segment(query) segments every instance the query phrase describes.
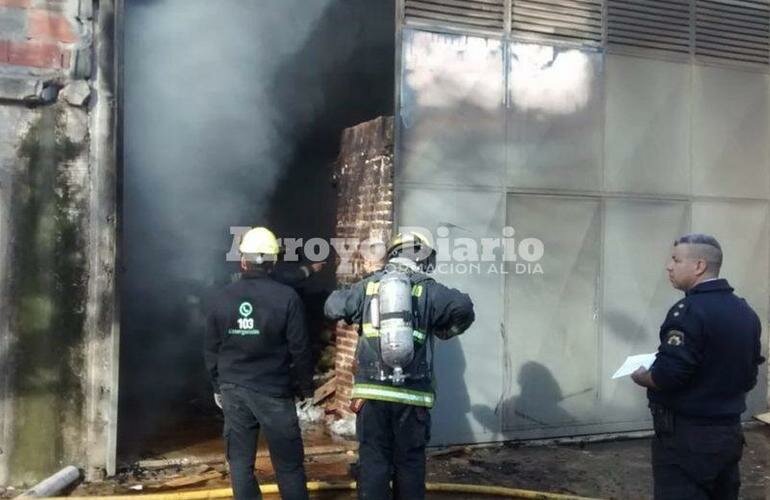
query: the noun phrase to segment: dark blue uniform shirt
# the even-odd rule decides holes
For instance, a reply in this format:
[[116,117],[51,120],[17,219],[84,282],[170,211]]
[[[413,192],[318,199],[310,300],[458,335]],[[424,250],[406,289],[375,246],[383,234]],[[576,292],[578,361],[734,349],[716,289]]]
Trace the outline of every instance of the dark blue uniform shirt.
[[745,395],[756,383],[758,367],[763,361],[760,342],[761,324],[757,315],[743,298],[738,297],[725,279],[717,279],[698,284],[670,309],[660,329],[660,345],[655,362],[651,368],[652,377],[659,390],[647,390],[650,403],[662,405],[677,414],[698,418],[737,419],[746,408]]

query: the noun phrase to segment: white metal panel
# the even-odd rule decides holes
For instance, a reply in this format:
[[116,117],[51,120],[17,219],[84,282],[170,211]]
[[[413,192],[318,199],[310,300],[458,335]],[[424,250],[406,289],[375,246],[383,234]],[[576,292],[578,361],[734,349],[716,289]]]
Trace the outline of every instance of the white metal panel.
[[612,192],[622,192],[666,194],[689,194],[690,138],[690,65],[686,64],[612,54],[608,54],[606,61],[605,189]]
[[505,161],[503,44],[499,41],[467,36],[437,34],[410,30],[404,30],[402,85],[400,109],[400,155],[402,168],[398,174],[399,182],[440,183],[457,185],[500,186]]
[[[495,261],[486,261],[479,250],[478,259],[458,260],[459,254],[454,253],[456,238],[468,238],[479,243],[482,238],[500,238],[505,214],[505,198],[501,192],[401,188],[398,194],[399,226],[418,226],[426,228],[436,237],[439,225],[450,229],[445,244],[438,244],[438,267],[434,277],[440,282],[469,294],[474,303],[476,318],[474,325],[460,337],[446,342],[437,341],[436,373],[437,397],[435,410],[432,414],[433,424],[432,443],[439,444],[491,440],[500,429],[495,409],[502,391],[503,372],[503,353],[501,331],[503,308],[501,262],[499,253]],[[480,265],[477,270],[472,264]]]
[[693,66],[693,194],[700,195],[766,198],[770,195],[770,116],[768,75],[716,67]]
[[603,142],[603,56],[596,52],[567,48],[513,42],[510,49],[508,131],[508,185],[515,188],[557,188],[598,190],[601,186],[601,169]]
[[634,200],[610,200],[606,202],[604,248],[602,328],[601,422],[642,422],[650,419],[645,391],[631,381],[629,377],[611,380],[611,376],[628,355],[655,352],[659,343],[659,328],[668,310],[682,295],[670,285],[665,269],[674,239],[689,231],[689,210],[685,202],[644,201]]
[[599,278],[601,249],[601,213],[599,200],[525,195],[508,195],[507,224],[515,228],[517,239],[536,238],[542,241],[544,253],[540,262],[542,273],[511,273],[506,276],[506,352],[508,359],[506,378],[508,383],[502,405],[503,429],[509,431],[525,430],[533,428],[545,429],[596,423],[595,412],[599,382],[598,326],[599,320]]
[[[768,202],[694,202],[692,212],[692,231],[710,234],[716,237],[722,246],[724,258],[721,276],[727,279],[734,288],[737,295],[744,297],[755,310],[763,322],[763,351],[767,357],[768,323],[768,280],[770,257],[768,237]],[[767,408],[767,364],[763,364],[756,388],[750,394],[748,403],[750,415]]]

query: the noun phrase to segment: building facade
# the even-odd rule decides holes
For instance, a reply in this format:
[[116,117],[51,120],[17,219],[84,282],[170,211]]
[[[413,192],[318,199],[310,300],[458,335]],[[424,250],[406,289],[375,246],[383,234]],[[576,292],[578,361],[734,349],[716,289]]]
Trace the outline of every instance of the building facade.
[[[635,431],[651,427],[644,393],[627,378],[610,379],[627,355],[654,352],[658,342],[658,328],[668,308],[679,296],[669,285],[664,268],[674,238],[690,231],[713,233],[725,247],[724,275],[768,323],[768,199],[770,195],[770,104],[768,33],[770,6],[765,1],[483,0],[469,2],[401,0],[398,7],[395,201],[395,225],[424,226],[450,243],[438,256],[445,281],[470,293],[477,307],[477,322],[465,336],[439,346],[437,354],[438,389],[434,443],[474,442]],[[767,407],[766,367],[750,398],[748,416]],[[505,250],[475,248],[482,238],[498,238]]]

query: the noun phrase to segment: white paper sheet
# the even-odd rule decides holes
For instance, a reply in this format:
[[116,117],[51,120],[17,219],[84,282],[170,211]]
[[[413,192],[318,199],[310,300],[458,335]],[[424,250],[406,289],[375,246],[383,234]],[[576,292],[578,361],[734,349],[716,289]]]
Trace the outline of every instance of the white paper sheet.
[[648,354],[641,354],[628,356],[618,370],[614,374],[611,378],[614,379],[629,375],[642,366],[649,368],[655,360],[656,353],[652,353]]

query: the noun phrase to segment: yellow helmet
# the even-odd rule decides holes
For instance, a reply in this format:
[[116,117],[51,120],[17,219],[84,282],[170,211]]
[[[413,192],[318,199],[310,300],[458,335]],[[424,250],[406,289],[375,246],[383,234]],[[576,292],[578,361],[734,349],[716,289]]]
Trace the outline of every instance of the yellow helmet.
[[414,230],[396,234],[390,241],[387,248],[387,255],[391,258],[407,252],[409,249],[408,256],[419,263],[428,263],[435,258],[435,250],[428,236]]
[[246,232],[243,236],[240,243],[239,249],[242,254],[254,254],[279,255],[279,247],[278,240],[272,232],[266,228],[262,227],[255,227]]

